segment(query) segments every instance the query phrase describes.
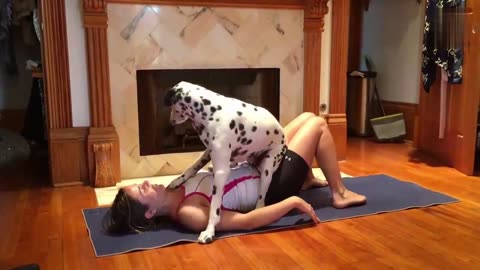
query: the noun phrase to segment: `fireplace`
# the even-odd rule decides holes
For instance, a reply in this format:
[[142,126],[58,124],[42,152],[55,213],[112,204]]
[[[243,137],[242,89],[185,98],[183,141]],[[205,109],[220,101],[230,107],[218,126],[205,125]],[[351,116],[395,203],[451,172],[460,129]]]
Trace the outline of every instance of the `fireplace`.
[[279,120],[280,68],[234,68],[230,69],[173,69],[151,70],[137,70],[137,90],[140,156],[201,151],[206,149],[191,124],[190,120],[180,125],[172,126],[169,120],[170,112],[169,108],[163,106],[163,97],[169,88],[181,81],[187,81],[204,87],[222,95],[235,98],[267,109]]

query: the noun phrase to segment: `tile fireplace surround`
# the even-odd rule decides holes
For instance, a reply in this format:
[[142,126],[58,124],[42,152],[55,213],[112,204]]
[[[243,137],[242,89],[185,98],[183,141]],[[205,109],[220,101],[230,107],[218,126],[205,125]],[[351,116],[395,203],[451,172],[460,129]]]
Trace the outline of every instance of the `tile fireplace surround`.
[[257,1],[235,0],[186,1],[150,0],[84,0],[84,23],[87,47],[87,64],[89,83],[91,125],[88,129],[86,143],[87,152],[86,159],[89,183],[94,186],[112,186],[122,179],[182,173],[201,153],[190,153],[143,156],[139,154],[136,70],[141,69],[224,68],[266,67],[271,68],[280,68],[280,123],[285,124],[303,111],[319,112],[321,36],[324,24],[323,19],[328,10],[326,0],[280,0],[276,1],[262,0]]

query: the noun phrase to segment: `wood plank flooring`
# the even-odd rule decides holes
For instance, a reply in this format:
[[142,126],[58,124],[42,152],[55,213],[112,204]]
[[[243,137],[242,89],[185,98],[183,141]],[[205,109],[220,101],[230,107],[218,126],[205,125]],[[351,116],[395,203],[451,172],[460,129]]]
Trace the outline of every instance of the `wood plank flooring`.
[[219,240],[210,245],[184,244],[169,247],[102,258],[95,258],[80,209],[97,206],[93,188],[83,186],[59,188],[49,187],[44,164],[23,167],[0,173],[0,269],[7,269],[24,264],[37,263],[44,269],[74,270],[79,269],[286,269],[480,269],[480,178],[466,176],[428,157],[418,153],[408,144],[378,144],[362,139],[349,139],[347,159],[339,164],[343,172],[354,176],[382,173],[401,179],[415,182],[423,186],[459,198],[459,203],[323,223],[317,226],[263,234],[250,235]]

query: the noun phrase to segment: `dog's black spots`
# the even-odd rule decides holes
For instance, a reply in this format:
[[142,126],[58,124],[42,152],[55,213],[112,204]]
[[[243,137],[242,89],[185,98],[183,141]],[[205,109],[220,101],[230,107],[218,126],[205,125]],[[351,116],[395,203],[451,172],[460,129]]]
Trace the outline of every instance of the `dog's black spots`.
[[204,108],[203,104],[200,104],[200,111],[203,112],[204,110]]
[[279,134],[279,132],[276,128],[274,131],[275,134]]
[[222,108],[219,104],[217,107],[217,110],[221,110]]
[[257,129],[257,127],[255,126],[252,127],[252,132],[255,132]]
[[240,154],[240,150],[243,150],[241,149],[243,148],[239,147],[235,149],[234,149],[231,154],[232,159],[233,158],[239,155]]
[[209,132],[207,132],[207,139],[209,136]]
[[217,189],[216,185],[213,185],[212,194],[213,195],[215,195],[217,190]]
[[205,113],[204,111],[202,114],[203,117],[206,117],[207,115],[206,111]]
[[239,125],[239,130],[244,130],[244,126],[241,122]]
[[203,104],[208,105],[212,104],[211,103],[211,101],[207,99],[202,99]]
[[202,117],[202,120],[205,121],[207,119],[204,117]]
[[241,136],[245,136],[246,132],[244,129],[240,134]]
[[238,137],[237,140],[238,143],[241,139],[241,137]]
[[233,120],[231,120],[230,125],[229,125],[232,130],[235,126],[235,121]]
[[194,101],[196,102],[193,103],[194,107],[198,107],[198,102]]
[[284,133],[283,135],[282,133],[282,139],[286,138],[285,137]]
[[184,100],[186,103],[190,103],[191,101],[191,97],[190,96],[186,96],[184,99]]
[[252,140],[250,139],[249,138],[246,144],[247,144],[247,145],[252,143]]
[[209,143],[210,142],[206,139],[204,139],[205,144],[208,145]]
[[241,104],[243,105],[241,106],[246,107],[246,104],[244,103]]
[[238,134],[238,129],[236,127],[235,132],[235,134]]
[[247,140],[246,138],[243,138],[239,141],[243,144],[245,144]]
[[258,198],[261,200],[263,198],[262,194],[261,196],[260,194]]
[[267,129],[266,134],[267,135],[271,134],[270,133]]
[[276,165],[276,159],[273,163],[273,167],[277,166]]
[[247,150],[245,150],[239,153],[239,154],[243,156],[244,155],[249,151]]
[[265,170],[265,175],[268,176],[269,172],[268,170]]
[[216,118],[216,122],[219,122],[219,120],[220,119]]
[[243,113],[239,111],[237,111],[238,116],[242,116]]
[[164,106],[168,106],[168,107],[173,105],[173,101],[176,94],[176,91],[172,89],[171,89],[169,90],[168,90],[164,97]]
[[210,118],[207,120],[212,121],[213,121],[213,118]]
[[214,135],[212,138],[212,142],[215,138],[215,137]]
[[258,110],[256,106],[254,109],[256,112]]
[[283,141],[282,139],[281,144],[284,144],[284,140]]
[[218,217],[220,214],[220,208],[217,208],[216,213]]
[[231,144],[229,144],[229,148],[231,148]]
[[198,114],[201,112],[199,111],[201,110],[197,109],[194,111]]
[[181,178],[184,178],[186,176],[183,174],[182,173]]
[[211,112],[214,113],[217,109],[214,107],[210,107]]

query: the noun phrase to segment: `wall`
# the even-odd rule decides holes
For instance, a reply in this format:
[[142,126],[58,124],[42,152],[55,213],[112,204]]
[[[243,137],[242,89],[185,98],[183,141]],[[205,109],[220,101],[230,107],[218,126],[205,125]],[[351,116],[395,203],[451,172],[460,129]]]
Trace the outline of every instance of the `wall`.
[[[67,35],[69,54],[72,108],[73,127],[90,126],[89,98],[88,91],[87,71],[86,64],[85,35],[83,27],[82,12],[82,0],[65,0],[66,5]],[[331,0],[328,4],[330,12],[325,17],[325,28],[322,40],[321,71],[321,84],[320,103],[329,104],[330,80],[330,54],[331,32]]]
[[[362,55],[368,54],[375,64],[378,73],[377,78],[377,83],[381,98],[384,100],[418,104],[421,66],[421,52],[423,39],[424,11],[424,4],[425,0],[420,4],[415,0],[371,0],[369,10],[364,13],[362,47]],[[361,67],[365,68],[363,58]]]
[[72,121],[74,127],[89,126],[90,124],[90,118],[89,99],[86,57],[85,38],[85,31],[83,27],[82,0],[65,0],[65,6],[67,30],[67,35],[69,59],[71,89],[72,111]]

